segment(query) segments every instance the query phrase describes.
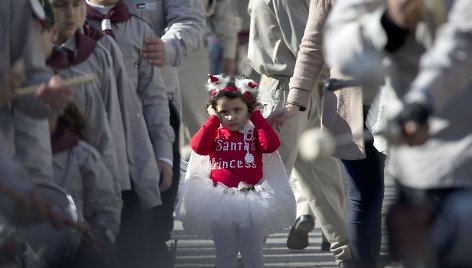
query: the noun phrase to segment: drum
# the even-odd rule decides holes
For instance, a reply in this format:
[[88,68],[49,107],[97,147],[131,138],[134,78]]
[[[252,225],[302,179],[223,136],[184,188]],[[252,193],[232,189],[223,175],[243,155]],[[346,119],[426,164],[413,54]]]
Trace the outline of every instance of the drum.
[[[18,230],[18,235],[20,235],[39,259],[49,266],[53,267],[60,264],[63,265],[68,263],[75,254],[81,241],[82,235],[81,231],[71,228],[65,228],[57,229],[48,223],[44,223],[20,228]],[[46,199],[52,204],[54,209],[59,213],[69,218],[75,222],[82,222],[82,216],[73,199],[65,190],[58,186],[47,183],[36,183],[35,187],[43,196]]]

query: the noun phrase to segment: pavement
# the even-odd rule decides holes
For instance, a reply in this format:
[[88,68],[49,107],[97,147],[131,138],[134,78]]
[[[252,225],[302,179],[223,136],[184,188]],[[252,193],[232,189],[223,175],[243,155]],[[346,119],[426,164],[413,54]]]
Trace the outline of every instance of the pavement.
[[[305,250],[291,250],[286,247],[286,239],[288,235],[288,229],[284,232],[270,235],[264,248],[264,253],[265,267],[338,267],[333,256],[330,252],[324,252],[320,250],[321,240],[321,230],[318,223],[309,235],[310,244]],[[175,256],[175,267],[187,268],[208,267],[213,267],[215,258],[215,254],[212,240],[200,239],[184,231],[182,225],[179,221],[175,221],[175,226],[171,241],[169,241],[169,245],[172,249]],[[385,184],[384,213],[385,214],[386,209],[393,199],[393,183],[390,179],[386,179]],[[383,230],[382,248],[381,252],[382,258],[386,258],[388,249],[385,232]],[[391,263],[386,266],[381,266],[388,268],[401,268],[400,264]],[[243,268],[240,262],[237,268]]]

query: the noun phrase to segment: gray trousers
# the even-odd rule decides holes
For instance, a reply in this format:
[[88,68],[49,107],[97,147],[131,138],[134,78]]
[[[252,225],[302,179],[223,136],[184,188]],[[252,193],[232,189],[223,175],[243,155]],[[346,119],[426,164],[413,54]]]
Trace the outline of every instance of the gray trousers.
[[[346,191],[344,181],[338,160],[331,157],[325,157],[312,162],[306,162],[299,156],[298,141],[300,136],[305,130],[315,127],[320,127],[320,114],[317,107],[321,106],[319,95],[320,90],[317,86],[313,93],[306,111],[299,113],[285,123],[279,135],[281,142],[279,152],[291,181],[297,202],[297,217],[306,214],[314,215],[321,225],[322,229],[331,245],[331,251],[338,262],[351,258],[348,242],[348,235],[346,215]],[[260,101],[264,107],[263,113],[266,118],[271,112],[284,106],[288,93],[288,81],[278,80],[262,76],[259,88],[259,95]],[[298,174],[297,178],[290,175],[292,174]],[[297,171],[292,173],[293,168]]]

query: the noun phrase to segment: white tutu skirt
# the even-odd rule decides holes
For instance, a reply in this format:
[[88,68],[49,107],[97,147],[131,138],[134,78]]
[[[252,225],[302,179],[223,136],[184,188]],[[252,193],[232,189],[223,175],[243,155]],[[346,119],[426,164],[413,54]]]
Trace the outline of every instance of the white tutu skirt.
[[214,185],[209,176],[210,170],[209,157],[199,155],[193,152],[189,161],[184,184],[181,190],[176,212],[178,220],[182,221],[184,229],[189,232],[206,239],[212,239],[211,227],[215,225],[219,227],[239,227],[262,226],[266,235],[288,228],[294,222],[296,211],[296,205],[294,195],[289,183],[287,175],[278,152],[263,155],[263,178],[260,185],[256,185],[255,190],[242,191],[235,187],[230,188],[222,184]]

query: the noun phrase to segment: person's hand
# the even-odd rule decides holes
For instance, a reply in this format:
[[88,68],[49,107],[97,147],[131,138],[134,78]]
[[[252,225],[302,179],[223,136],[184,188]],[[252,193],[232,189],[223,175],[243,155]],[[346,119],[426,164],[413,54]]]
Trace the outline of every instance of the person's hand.
[[400,27],[405,29],[414,30],[417,24],[421,18],[421,0],[387,0],[387,10],[388,14],[395,24]]
[[402,128],[402,134],[401,141],[411,146],[415,146],[420,145],[424,143],[428,140],[430,136],[429,131],[429,125],[427,124],[423,125],[418,123],[414,121],[407,121],[403,123]]
[[64,86],[61,78],[57,74],[48,81],[50,82],[46,85],[45,83],[39,86],[39,87],[36,91],[36,96],[47,105],[49,109],[54,110],[58,110],[66,108],[68,104],[72,101],[73,97],[73,89],[70,87]]
[[172,182],[173,172],[172,165],[164,161],[158,159],[157,163],[160,173],[160,191],[162,192],[168,190],[171,186]]
[[225,58],[223,58],[221,64],[221,73],[222,73],[229,76],[233,76],[235,72],[236,67],[236,63],[235,59]]
[[267,119],[274,129],[279,132],[282,128],[286,120],[290,119],[291,118],[296,115],[299,111],[299,107],[292,105],[289,104],[282,108],[274,111],[267,117]]
[[397,143],[404,143],[411,146],[415,146],[420,145],[426,142],[430,136],[429,131],[429,125],[428,121],[429,117],[429,110],[424,105],[417,103],[410,103],[405,106],[404,109],[396,119],[395,121],[399,124],[400,128],[400,137]]
[[143,54],[144,58],[148,60],[150,64],[161,67],[165,65],[166,64],[165,53],[165,47],[164,43],[160,38],[156,37],[152,37],[145,41],[145,45],[143,49]]
[[218,115],[218,114],[214,108],[210,105],[207,107],[207,111],[210,116],[213,115],[219,116]]
[[25,192],[20,192],[10,187],[0,186],[0,191],[10,197],[14,201],[14,205],[12,219],[12,224],[19,227],[48,222],[56,228],[71,227],[80,230],[86,230],[88,227],[81,224],[77,223],[54,210],[53,205],[46,199],[42,196],[40,192],[33,190]]
[[0,107],[1,107],[7,102],[13,98],[14,94],[14,89],[20,87],[24,80],[24,77],[21,72],[18,72],[10,68],[7,68],[3,70],[0,70]]

